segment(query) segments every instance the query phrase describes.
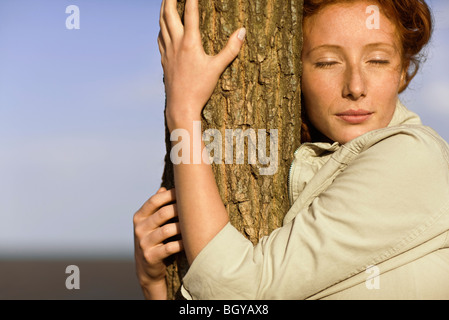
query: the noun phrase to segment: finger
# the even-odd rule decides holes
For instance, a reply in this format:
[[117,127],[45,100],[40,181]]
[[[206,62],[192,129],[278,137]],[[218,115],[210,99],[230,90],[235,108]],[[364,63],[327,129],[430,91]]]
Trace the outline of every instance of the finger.
[[168,243],[164,245],[165,252],[167,256],[165,257],[164,258],[164,259],[173,254],[178,253],[184,250],[183,241],[181,240],[177,240]]
[[150,254],[147,254],[146,257],[148,260],[153,262],[156,261],[161,261],[167,258],[172,255],[180,252],[184,250],[183,244],[182,240],[178,240],[176,241],[170,242],[163,245],[155,246],[157,247],[152,248]]
[[162,36],[161,32],[160,30],[157,40],[159,49],[161,56],[161,61],[162,59],[165,54],[165,46]]
[[173,223],[167,224],[162,226],[151,232],[149,234],[142,238],[140,242],[141,246],[144,250],[148,250],[148,249],[156,246],[161,244],[165,241],[170,238],[181,234],[179,223]]
[[160,15],[160,23],[163,19],[163,10],[165,6],[165,0],[162,0],[161,4]]
[[174,218],[178,217],[178,213],[176,204],[171,204],[173,205],[167,205],[158,210],[156,213],[149,217],[149,222],[151,225],[149,226],[154,229],[161,226],[169,221]]
[[168,190],[164,187],[161,187],[157,192],[158,193],[160,193],[166,191]]
[[170,35],[172,40],[181,37],[184,31],[184,27],[182,24],[177,8],[177,0],[165,0],[165,2],[162,14],[163,20],[165,22],[168,32]]
[[136,224],[135,222],[134,230],[135,234],[139,239],[143,239],[149,234],[162,226],[171,220],[178,216],[177,211],[176,205],[175,204],[171,205],[165,206],[160,209],[154,214],[149,217],[140,219]]
[[185,8],[184,19],[185,29],[186,35],[193,36],[198,36],[200,35],[199,24],[199,11],[198,0],[187,0],[186,3]]
[[241,28],[233,33],[229,39],[227,44],[218,55],[215,56],[213,60],[217,67],[218,68],[224,71],[229,64],[237,57],[242,47],[246,34],[246,28]]
[[166,22],[164,18],[164,12],[165,4],[166,0],[163,0],[161,5],[160,16],[159,25],[160,23],[160,35],[162,40],[165,46],[171,42],[170,37],[170,35],[167,28]]
[[147,217],[153,214],[163,206],[171,203],[176,201],[176,197],[175,188],[170,190],[161,192],[154,195],[142,205],[142,206],[136,213],[134,217],[134,222],[137,223],[142,219]]
[[154,194],[143,206],[143,211],[149,213],[149,215],[153,214],[162,207],[176,201],[176,196],[175,189],[170,189],[172,190],[165,191],[158,193]]
[[160,32],[159,31],[159,35],[157,38],[157,44],[159,48],[159,51],[161,55],[161,63],[162,69],[164,69],[166,60],[165,48],[165,44],[163,39],[162,41],[162,36]]

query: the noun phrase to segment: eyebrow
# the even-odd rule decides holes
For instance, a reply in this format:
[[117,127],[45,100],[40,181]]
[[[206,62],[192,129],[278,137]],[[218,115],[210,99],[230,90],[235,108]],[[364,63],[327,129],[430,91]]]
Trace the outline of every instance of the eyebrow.
[[[371,43],[364,46],[365,49],[372,49],[380,47],[384,47],[397,51],[397,50],[396,46],[386,43],[380,42],[376,42],[378,43]],[[335,45],[325,44],[313,48],[307,52],[307,56],[308,55],[315,51],[322,49],[337,50],[341,50],[342,48],[341,46]]]

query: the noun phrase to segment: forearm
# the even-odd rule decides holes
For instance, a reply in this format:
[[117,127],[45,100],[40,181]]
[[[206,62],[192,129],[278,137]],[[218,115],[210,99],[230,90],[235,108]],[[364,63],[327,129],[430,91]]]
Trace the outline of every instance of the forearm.
[[[227,44],[216,56],[207,55],[202,45],[201,33],[199,29],[200,19],[198,4],[198,0],[186,0],[184,21],[182,22],[178,13],[176,0],[165,0],[162,7],[160,23],[161,31],[158,37],[158,42],[164,74],[164,79],[167,101],[166,113],[169,130],[182,129],[189,133],[190,145],[190,163],[174,164],[174,172],[177,202],[180,225],[186,254],[190,263],[218,232],[226,225],[229,220],[226,210],[221,200],[210,164],[202,162],[201,153],[199,157],[201,164],[191,164],[197,159],[193,152],[193,121],[200,120],[201,110],[210,98],[222,73],[237,56],[243,44],[246,32],[243,27],[232,34]],[[200,151],[205,147],[200,138]],[[181,118],[179,122],[173,121]]]
[[146,300],[167,300],[167,285],[165,281],[165,280],[158,282],[149,284],[141,285],[144,296]]
[[[229,221],[228,214],[220,196],[211,165],[203,161],[201,155],[195,155],[194,152],[202,152],[205,147],[204,142],[195,135],[193,131],[193,121],[200,121],[200,116],[185,118],[172,125],[172,128],[180,129],[188,132],[190,153],[190,160],[187,164],[183,163],[174,166],[174,174],[178,213],[185,252],[190,265],[200,252],[219,232]],[[172,142],[172,147],[179,143],[183,143],[187,146],[186,141],[176,142]],[[195,159],[200,159],[201,164],[196,164]],[[201,148],[194,148],[195,144]],[[202,141],[194,141],[195,138]]]

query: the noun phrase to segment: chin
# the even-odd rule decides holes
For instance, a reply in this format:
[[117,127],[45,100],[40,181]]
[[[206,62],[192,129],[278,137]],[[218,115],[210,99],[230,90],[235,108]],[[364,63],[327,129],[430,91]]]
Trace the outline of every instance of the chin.
[[336,139],[332,139],[335,141],[341,144],[345,144],[371,131],[372,130],[366,129],[361,128],[359,129],[347,130],[347,132],[345,132],[342,134],[336,135]]

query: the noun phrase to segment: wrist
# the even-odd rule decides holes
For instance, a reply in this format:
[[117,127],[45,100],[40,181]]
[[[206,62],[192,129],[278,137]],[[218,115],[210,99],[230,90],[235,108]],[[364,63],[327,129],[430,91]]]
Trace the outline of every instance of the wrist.
[[165,113],[168,128],[170,132],[176,129],[191,129],[194,121],[201,121],[201,109],[197,107],[196,108],[190,107],[192,108],[174,108],[167,105]]
[[148,300],[167,300],[167,286],[165,278],[160,280],[154,281],[149,281],[144,284],[141,283],[142,290],[144,294],[145,299]]

